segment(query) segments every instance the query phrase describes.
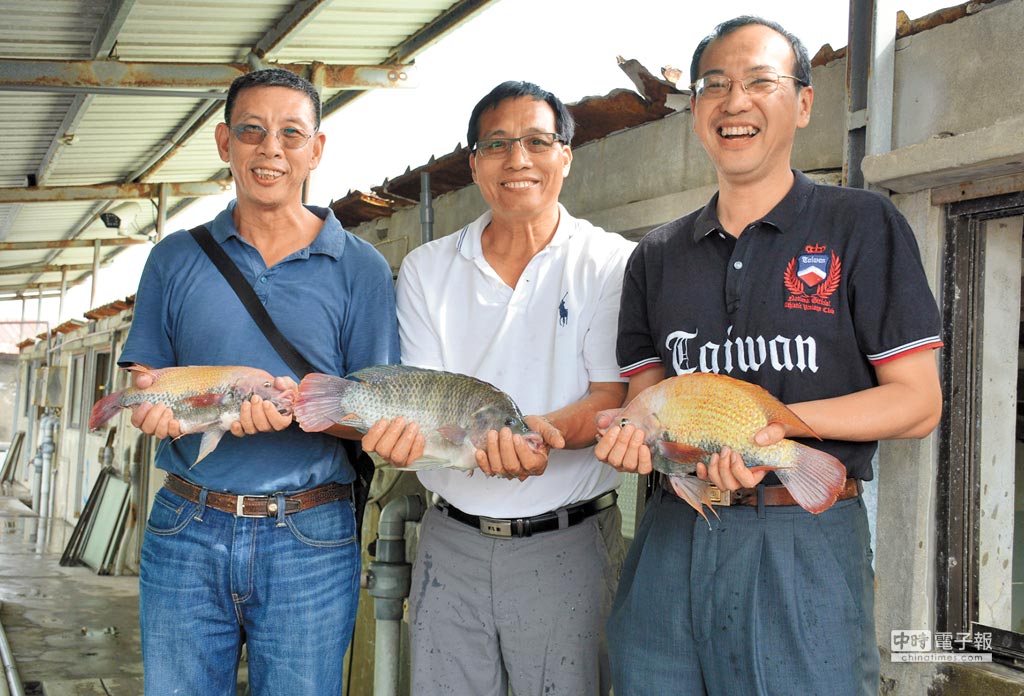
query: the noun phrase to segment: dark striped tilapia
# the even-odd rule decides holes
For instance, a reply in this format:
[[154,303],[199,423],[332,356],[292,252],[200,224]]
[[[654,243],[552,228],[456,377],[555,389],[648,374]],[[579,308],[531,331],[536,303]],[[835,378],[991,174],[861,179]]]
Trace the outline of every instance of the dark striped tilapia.
[[317,432],[336,424],[346,425],[365,433],[377,420],[401,417],[418,424],[425,439],[425,454],[406,468],[419,470],[443,467],[471,470],[476,467],[475,450],[486,448],[486,432],[507,427],[515,434],[520,434],[535,451],[544,446],[541,436],[529,430],[518,407],[506,393],[483,381],[461,374],[402,366],[380,366],[363,369],[344,378],[315,373],[303,377],[294,413],[304,431]]

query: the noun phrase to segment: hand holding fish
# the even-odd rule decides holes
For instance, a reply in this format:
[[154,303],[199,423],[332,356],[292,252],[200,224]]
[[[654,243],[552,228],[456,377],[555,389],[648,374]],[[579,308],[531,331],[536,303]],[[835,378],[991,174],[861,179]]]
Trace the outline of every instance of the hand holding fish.
[[612,420],[611,413],[603,412],[598,415],[598,431],[600,435],[594,451],[595,457],[619,471],[627,473],[648,474],[652,472],[653,468],[650,448],[644,443],[647,437],[644,431],[631,424],[627,424],[623,427],[611,426]]
[[[697,463],[696,474],[698,478],[710,482],[721,490],[737,490],[741,488],[753,488],[768,474],[768,469],[758,471],[748,468],[739,453],[726,446],[720,452],[712,454],[707,465],[701,462]],[[787,434],[785,425],[781,423],[770,423],[755,434],[754,441],[758,446],[768,447],[782,440]],[[796,435],[807,435],[801,432]]]
[[427,440],[420,431],[419,425],[415,422],[408,422],[400,416],[392,420],[380,419],[366,432],[361,441],[362,447],[365,452],[378,454],[388,465],[404,469],[424,455]]
[[[240,408],[239,419],[231,424],[230,432],[237,437],[255,434],[259,432],[271,432],[283,430],[293,422],[293,416],[290,410],[281,414],[278,405],[255,394],[248,400],[243,402]],[[297,393],[298,385],[289,377],[275,377],[273,385],[274,389],[287,393]]]
[[[172,410],[164,404],[160,403],[143,402],[133,409],[131,420],[132,425],[139,429],[144,433],[162,439],[169,437],[173,439],[180,437],[183,433],[179,423],[174,417]],[[154,382],[152,373],[148,371],[132,371],[132,377],[133,387],[140,390],[148,389]]]
[[531,431],[540,435],[543,439],[543,444],[538,446],[525,440],[521,434],[514,434],[506,426],[499,431],[489,430],[486,435],[486,449],[478,449],[475,454],[477,464],[484,473],[490,476],[498,476],[510,479],[517,478],[522,481],[530,476],[541,475],[546,469],[550,448],[561,449],[565,444],[564,438],[559,430],[542,416],[525,416],[524,421]]

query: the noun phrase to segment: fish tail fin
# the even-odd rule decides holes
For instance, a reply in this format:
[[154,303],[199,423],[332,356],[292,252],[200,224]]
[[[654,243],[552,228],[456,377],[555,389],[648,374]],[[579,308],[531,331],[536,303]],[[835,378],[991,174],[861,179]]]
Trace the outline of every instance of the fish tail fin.
[[91,411],[88,426],[91,431],[97,429],[112,418],[121,409],[120,400],[121,392],[115,392],[104,397],[95,403]]
[[794,442],[796,458],[796,464],[791,468],[780,468],[775,470],[776,475],[800,506],[811,513],[818,514],[832,505],[844,487],[847,474],[845,466],[837,459],[825,452]]
[[709,483],[691,475],[668,474],[668,478],[673,489],[678,497],[695,509],[710,527],[710,522],[702,507],[708,507],[719,518],[718,514],[713,507],[709,492],[710,488]]
[[292,408],[293,413],[301,428],[307,432],[320,432],[344,420],[351,413],[342,406],[342,396],[355,382],[338,377],[319,373],[310,373],[301,380],[297,399]]

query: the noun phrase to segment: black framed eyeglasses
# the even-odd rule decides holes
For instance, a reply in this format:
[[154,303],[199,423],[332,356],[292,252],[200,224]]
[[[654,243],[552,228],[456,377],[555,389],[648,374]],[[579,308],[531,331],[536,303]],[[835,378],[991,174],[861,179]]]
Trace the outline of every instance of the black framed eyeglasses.
[[[262,143],[270,132],[262,126],[255,124],[242,123],[228,128],[240,142],[250,145],[257,145]],[[313,134],[308,134],[297,128],[291,127],[285,127],[275,131],[275,135],[283,147],[287,149],[299,149],[305,146],[311,138]]]
[[514,144],[518,142],[528,154],[543,154],[552,150],[556,143],[563,141],[559,135],[554,133],[534,133],[514,138],[491,138],[479,140],[474,149],[478,156],[485,158],[499,158],[504,157],[511,153]]
[[692,92],[695,96],[707,99],[717,99],[725,97],[730,94],[733,83],[739,83],[747,94],[755,96],[760,96],[773,93],[778,89],[780,80],[784,78],[793,80],[799,85],[804,87],[808,86],[806,82],[796,76],[780,74],[772,70],[761,70],[749,74],[739,81],[721,74],[712,74],[698,80],[690,86]]

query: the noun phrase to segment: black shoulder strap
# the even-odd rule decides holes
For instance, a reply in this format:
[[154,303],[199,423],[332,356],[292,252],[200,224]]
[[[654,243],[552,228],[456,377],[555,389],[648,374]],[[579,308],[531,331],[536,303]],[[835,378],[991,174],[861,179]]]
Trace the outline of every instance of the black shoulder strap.
[[227,281],[271,345],[288,366],[293,370],[300,379],[316,369],[301,355],[276,326],[262,303],[251,286],[231,259],[213,238],[206,226],[201,225],[192,229],[190,233]]

